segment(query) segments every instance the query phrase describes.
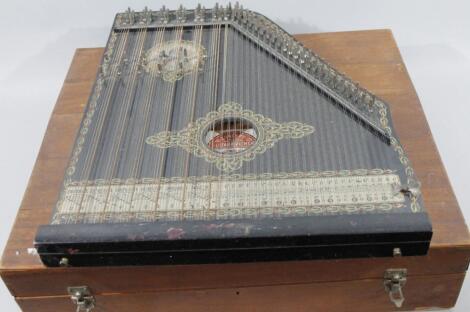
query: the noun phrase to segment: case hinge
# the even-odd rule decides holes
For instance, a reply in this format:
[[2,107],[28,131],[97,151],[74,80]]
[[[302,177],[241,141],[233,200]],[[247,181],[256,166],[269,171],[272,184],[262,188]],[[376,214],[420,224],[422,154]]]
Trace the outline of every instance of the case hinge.
[[95,307],[95,299],[90,290],[87,286],[75,286],[73,287],[68,287],[67,290],[69,294],[71,297],[72,302],[77,306],[76,311],[77,312],[88,312],[92,311]]
[[384,283],[385,289],[389,296],[390,300],[394,303],[397,308],[401,308],[403,303],[405,299],[403,294],[402,287],[406,284],[407,278],[407,269],[400,268],[398,269],[386,269],[384,276]]

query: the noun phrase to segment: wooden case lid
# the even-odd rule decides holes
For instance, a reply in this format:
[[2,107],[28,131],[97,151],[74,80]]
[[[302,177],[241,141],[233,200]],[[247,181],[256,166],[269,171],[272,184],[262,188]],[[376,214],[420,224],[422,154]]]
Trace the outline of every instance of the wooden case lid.
[[470,255],[470,239],[469,234],[438,153],[417,96],[390,31],[386,30],[298,35],[298,39],[353,79],[390,103],[395,127],[421,183],[425,206],[432,221],[434,233],[429,254],[423,257],[330,260],[212,265],[78,268],[45,268],[33,248],[33,239],[39,225],[48,222],[59,192],[63,176],[74,140],[96,73],[103,49],[78,49],[76,53],[53,113],[17,218],[3,256],[0,268],[2,277],[14,296],[27,297],[65,295],[67,286],[87,284],[95,293],[153,291],[183,289],[197,289],[291,284],[376,278],[382,280],[385,269],[393,267],[407,267],[409,276],[460,273],[466,271]]

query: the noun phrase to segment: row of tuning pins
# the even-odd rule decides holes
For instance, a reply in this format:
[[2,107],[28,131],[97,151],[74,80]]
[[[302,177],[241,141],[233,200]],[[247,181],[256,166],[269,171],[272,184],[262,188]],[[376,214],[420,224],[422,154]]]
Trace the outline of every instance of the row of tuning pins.
[[[240,16],[243,8],[238,2],[233,7],[230,2],[226,7],[220,6],[217,2],[211,12],[212,21],[219,21],[230,20]],[[174,13],[174,18],[177,23],[183,23],[187,21],[187,17],[193,11],[185,9],[181,4],[178,9]],[[172,18],[170,11],[165,5],[157,13],[157,22],[165,24],[169,23]],[[194,11],[194,22],[205,22],[207,10],[199,3]],[[138,23],[143,24],[147,24],[152,23],[153,19],[152,11],[145,7],[143,11],[139,15],[140,17]],[[137,13],[130,8],[129,7],[125,14],[125,18],[124,25],[134,25],[137,21]]]
[[300,43],[296,41],[290,36],[277,28],[272,26],[270,21],[256,15],[250,11],[243,11],[240,20],[250,31],[260,39],[269,44],[287,58],[293,62],[305,71],[320,79],[324,84],[340,93],[345,98],[353,103],[358,105],[361,110],[368,113],[372,113],[375,100],[374,96],[339,72],[335,70],[310,50],[306,48]]
[[212,10],[212,20],[215,21],[224,21],[233,20],[239,18],[242,14],[243,10],[243,6],[241,6],[237,1],[234,6],[229,2],[229,3],[226,7],[220,6],[217,2],[215,5],[213,9]]
[[252,12],[241,8],[233,13],[233,19],[247,29],[260,40],[268,44],[308,73],[313,75],[319,79],[330,88],[339,92],[342,96],[360,107],[363,112],[372,113],[375,100],[374,96],[341,73],[336,71],[328,64],[322,60],[314,53],[309,49],[305,48],[302,44],[296,41],[289,35],[274,25],[267,19]]
[[[124,25],[132,25],[136,24],[138,17],[137,13],[129,7],[125,13],[124,16],[124,21],[121,23]],[[138,22],[140,24],[148,24],[152,22],[152,12],[147,8],[149,7],[145,7],[143,11],[139,14],[141,14]]]
[[250,11],[243,11],[240,16],[236,18],[236,19],[262,41],[266,42],[276,49],[282,54],[307,71],[317,69],[321,63],[318,57],[300,43],[292,39],[292,37],[275,26],[268,20],[255,14]]

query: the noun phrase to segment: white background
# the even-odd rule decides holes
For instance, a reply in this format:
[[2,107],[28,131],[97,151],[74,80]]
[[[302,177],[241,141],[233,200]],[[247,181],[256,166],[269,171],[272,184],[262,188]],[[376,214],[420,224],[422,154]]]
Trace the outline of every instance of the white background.
[[[466,182],[470,177],[470,146],[468,137],[470,126],[470,1],[399,0],[387,1],[372,0],[350,1],[333,0],[275,1],[253,1],[243,1],[244,6],[265,14],[292,33],[323,32],[384,28],[392,29],[421,101],[445,166],[466,219],[470,221],[470,194]],[[105,45],[115,13],[124,10],[129,6],[139,11],[146,5],[152,9],[158,9],[164,4],[174,9],[180,2],[166,1],[65,1],[10,1],[0,0],[0,171],[1,175],[0,184],[0,252],[4,246],[22,197],[45,131],[48,120],[75,50],[79,47],[101,47]],[[0,281],[0,305],[2,311],[20,311],[4,285]],[[459,312],[470,311],[470,282],[467,278],[457,305],[452,311]],[[195,7],[196,1],[180,1],[188,8]],[[212,7],[215,2],[201,1],[207,7]]]

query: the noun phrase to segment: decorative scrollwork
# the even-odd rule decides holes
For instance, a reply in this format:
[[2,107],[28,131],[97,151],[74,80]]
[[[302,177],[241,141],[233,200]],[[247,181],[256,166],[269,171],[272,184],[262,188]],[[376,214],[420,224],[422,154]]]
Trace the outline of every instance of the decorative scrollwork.
[[148,50],[145,56],[144,62],[146,71],[155,76],[161,76],[163,80],[170,82],[174,82],[181,79],[184,76],[192,73],[202,68],[204,64],[205,50],[202,45],[198,45],[190,41],[182,40],[176,40],[163,43]]
[[[214,163],[217,168],[224,172],[232,172],[242,167],[243,162],[253,160],[257,154],[262,154],[268,149],[273,147],[280,139],[298,139],[313,133],[315,130],[313,126],[298,122],[277,123],[271,119],[247,109],[243,109],[241,105],[233,102],[229,102],[220,106],[217,111],[213,111],[191,123],[185,128],[177,132],[163,131],[147,138],[146,143],[161,148],[180,147],[197,157],[203,158],[210,163]],[[257,138],[255,143],[251,146],[240,152],[229,154],[224,154],[216,152],[205,144],[202,138],[209,127],[215,122],[222,119],[229,119],[231,118],[240,118],[248,121],[255,126],[257,133]]]

